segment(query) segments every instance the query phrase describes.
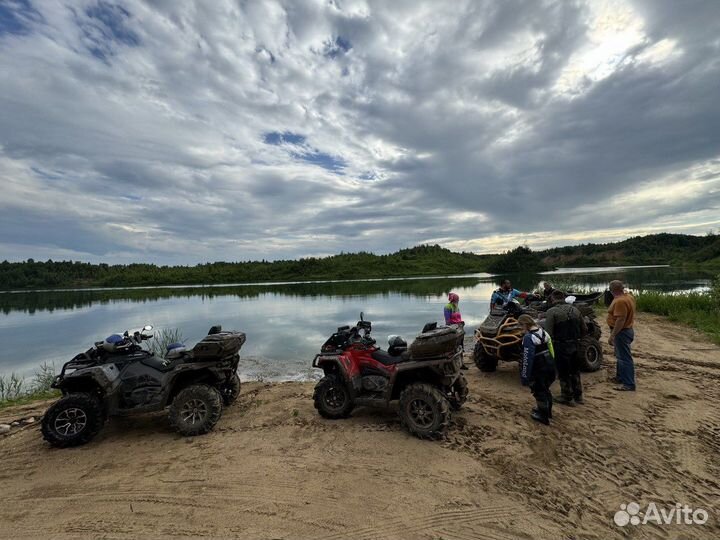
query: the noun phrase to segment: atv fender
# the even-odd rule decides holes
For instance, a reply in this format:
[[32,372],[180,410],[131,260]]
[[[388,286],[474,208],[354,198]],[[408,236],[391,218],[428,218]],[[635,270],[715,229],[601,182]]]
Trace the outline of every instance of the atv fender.
[[312,367],[323,369],[325,375],[333,374],[337,374],[345,381],[349,388],[353,398],[359,394],[362,386],[361,375],[353,365],[349,357],[345,355],[336,353],[320,353],[315,356],[312,363]]
[[65,394],[76,392],[84,392],[96,394],[100,397],[113,394],[115,390],[120,383],[120,373],[116,366],[111,364],[106,364],[82,369],[72,373],[70,376],[58,377],[52,385],[53,388],[59,389]]

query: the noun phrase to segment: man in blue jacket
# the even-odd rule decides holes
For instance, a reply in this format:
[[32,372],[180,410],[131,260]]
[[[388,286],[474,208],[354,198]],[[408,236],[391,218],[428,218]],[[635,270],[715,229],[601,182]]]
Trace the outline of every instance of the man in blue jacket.
[[529,293],[513,289],[510,280],[504,278],[500,283],[500,287],[495,291],[493,293],[491,297],[491,309],[495,307],[503,307],[517,298],[526,298]]

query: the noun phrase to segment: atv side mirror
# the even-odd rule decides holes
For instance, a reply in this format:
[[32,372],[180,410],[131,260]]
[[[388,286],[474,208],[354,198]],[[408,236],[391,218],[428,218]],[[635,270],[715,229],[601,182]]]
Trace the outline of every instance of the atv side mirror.
[[360,321],[364,321],[364,314],[361,310],[360,315]]

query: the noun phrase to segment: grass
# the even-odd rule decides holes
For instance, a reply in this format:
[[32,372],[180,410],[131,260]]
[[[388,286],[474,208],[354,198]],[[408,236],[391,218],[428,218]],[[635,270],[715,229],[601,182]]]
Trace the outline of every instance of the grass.
[[157,356],[164,357],[167,352],[167,346],[174,343],[184,343],[185,341],[180,330],[176,328],[174,329],[162,329],[154,332],[154,337],[146,342],[150,351]]
[[700,293],[668,294],[653,292],[641,292],[636,297],[638,310],[668,317],[672,321],[682,323],[697,329],[706,334],[715,343],[720,344],[720,296],[713,293]]
[[[709,292],[675,293],[665,293],[650,291],[641,291],[635,294],[638,310],[663,316],[701,331],[705,334],[715,343],[720,344],[720,275],[718,275],[713,282]],[[552,282],[558,288],[562,290],[573,289],[572,282]],[[607,309],[603,305],[599,304],[594,307],[599,316],[603,315]],[[574,289],[576,292],[583,293],[591,291]]]
[[0,410],[12,406],[23,405],[34,401],[53,398],[59,396],[60,392],[51,388],[56,373],[54,364],[43,363],[36,371],[30,382],[14,373],[7,375],[0,375]]

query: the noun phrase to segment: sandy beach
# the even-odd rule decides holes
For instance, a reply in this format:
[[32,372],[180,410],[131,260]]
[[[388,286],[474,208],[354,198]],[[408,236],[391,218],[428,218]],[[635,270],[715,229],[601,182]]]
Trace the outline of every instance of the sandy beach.
[[[332,421],[321,418],[312,407],[312,383],[243,383],[240,400],[226,411],[212,434],[188,439],[171,431],[163,414],[112,420],[95,440],[83,447],[61,450],[49,448],[40,435],[38,421],[47,402],[0,411],[0,423],[35,416],[35,422],[0,438],[2,505],[0,533],[1,538],[151,538],[182,537],[270,539],[504,539],[711,538],[720,536],[720,349],[692,330],[680,328],[659,317],[642,314],[637,319],[636,355],[638,392],[615,392],[609,379],[616,369],[611,349],[605,344],[605,364],[599,372],[584,375],[586,405],[569,408],[556,405],[554,424],[550,428],[533,423],[528,416],[532,401],[528,390],[519,384],[516,364],[501,364],[496,373],[482,373],[473,366],[466,372],[470,388],[469,402],[453,419],[447,438],[439,442],[421,441],[404,432],[394,411],[356,410],[348,420]],[[616,525],[612,518],[622,505],[632,502],[670,507],[678,503],[704,509],[710,517],[705,525]]]

